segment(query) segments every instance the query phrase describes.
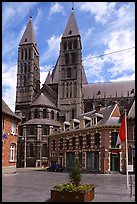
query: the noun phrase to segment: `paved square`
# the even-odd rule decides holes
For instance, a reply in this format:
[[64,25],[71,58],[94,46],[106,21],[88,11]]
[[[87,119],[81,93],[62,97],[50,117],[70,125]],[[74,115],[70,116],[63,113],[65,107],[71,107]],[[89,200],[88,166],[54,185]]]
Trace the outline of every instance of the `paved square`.
[[[48,202],[50,198],[50,190],[55,184],[68,182],[69,180],[69,174],[67,173],[48,172],[41,170],[28,169],[30,168],[26,169],[17,169],[17,173],[13,175],[3,175],[2,178],[2,202]],[[130,193],[129,189],[126,188],[126,175],[116,174],[105,175],[103,174],[83,174],[82,177],[82,182],[80,183],[92,183],[96,186],[95,191],[95,197],[93,201],[91,202],[135,202],[135,196],[134,197],[130,198]],[[136,194],[133,190],[134,195]]]

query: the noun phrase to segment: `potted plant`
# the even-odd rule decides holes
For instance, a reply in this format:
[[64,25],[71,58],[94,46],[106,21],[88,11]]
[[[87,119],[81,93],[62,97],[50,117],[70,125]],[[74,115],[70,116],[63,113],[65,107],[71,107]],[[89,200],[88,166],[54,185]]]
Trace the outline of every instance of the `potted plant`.
[[69,174],[69,176],[70,182],[66,183],[62,183],[54,186],[52,190],[51,188],[51,201],[54,202],[89,202],[93,200],[94,198],[94,192],[95,186],[92,184],[81,184],[81,175],[82,175],[80,167],[78,160],[75,160],[72,168]]

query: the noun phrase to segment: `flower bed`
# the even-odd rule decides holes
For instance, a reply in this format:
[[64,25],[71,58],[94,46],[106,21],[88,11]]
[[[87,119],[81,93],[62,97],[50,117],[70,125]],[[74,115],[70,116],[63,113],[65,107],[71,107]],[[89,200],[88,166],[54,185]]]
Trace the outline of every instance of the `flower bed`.
[[92,184],[85,184],[76,186],[71,183],[64,183],[66,184],[61,184],[54,186],[52,190],[51,191],[51,201],[54,202],[89,202],[93,200],[94,198],[94,192],[95,186]]

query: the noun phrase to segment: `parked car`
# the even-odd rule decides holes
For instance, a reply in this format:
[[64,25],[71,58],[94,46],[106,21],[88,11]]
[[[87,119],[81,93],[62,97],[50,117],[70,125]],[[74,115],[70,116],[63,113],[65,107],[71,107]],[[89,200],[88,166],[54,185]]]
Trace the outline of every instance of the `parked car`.
[[63,170],[62,166],[60,164],[56,163],[52,163],[51,166],[50,165],[47,169],[47,171],[56,172],[62,172]]

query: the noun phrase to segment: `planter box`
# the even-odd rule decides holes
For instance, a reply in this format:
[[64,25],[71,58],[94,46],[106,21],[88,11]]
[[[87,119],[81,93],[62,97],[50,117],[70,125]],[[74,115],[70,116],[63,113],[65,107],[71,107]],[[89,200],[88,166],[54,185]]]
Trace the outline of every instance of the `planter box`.
[[91,202],[94,198],[94,188],[92,191],[84,193],[78,192],[60,192],[55,190],[51,190],[51,202]]

